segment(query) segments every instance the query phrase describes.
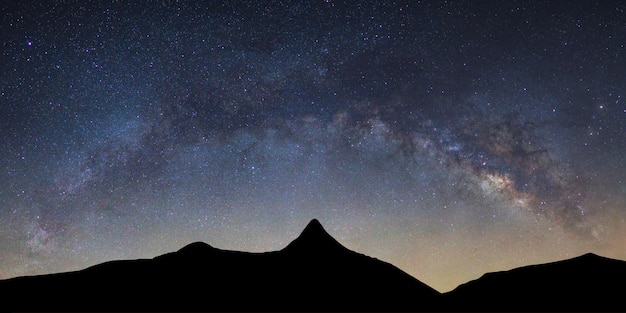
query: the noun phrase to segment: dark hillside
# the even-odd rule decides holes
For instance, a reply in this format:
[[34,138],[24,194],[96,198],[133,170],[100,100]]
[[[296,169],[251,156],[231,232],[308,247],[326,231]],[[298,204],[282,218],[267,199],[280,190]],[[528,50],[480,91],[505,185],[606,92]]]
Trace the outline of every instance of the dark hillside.
[[151,259],[108,262],[75,272],[59,274],[16,278],[0,282],[0,289],[5,303],[11,309],[23,311],[271,311],[408,311],[434,310],[441,294],[390,264],[346,249],[326,232],[317,220],[313,220],[298,238],[281,251],[254,253],[220,250],[201,242],[192,243],[175,252]]
[[468,282],[445,294],[446,301],[450,310],[511,311],[564,311],[575,312],[579,311],[594,312],[603,311],[626,312],[626,303],[624,296],[626,292],[626,262],[607,258],[590,253],[570,259],[550,263],[527,266],[518,268],[508,271],[489,273],[476,280]]

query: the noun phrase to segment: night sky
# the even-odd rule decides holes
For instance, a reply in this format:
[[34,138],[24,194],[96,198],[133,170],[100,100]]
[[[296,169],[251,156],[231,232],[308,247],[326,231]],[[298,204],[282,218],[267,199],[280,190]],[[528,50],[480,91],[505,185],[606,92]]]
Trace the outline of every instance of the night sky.
[[5,1],[1,4],[0,149],[0,278],[76,270],[110,260],[148,258],[176,250],[193,241],[203,241],[217,248],[257,252],[279,250],[295,239],[310,220],[317,217],[331,235],[350,249],[391,263],[443,293],[486,272],[574,257],[589,252],[626,261],[626,3],[619,1],[313,1],[152,1],[148,3],[95,1]]

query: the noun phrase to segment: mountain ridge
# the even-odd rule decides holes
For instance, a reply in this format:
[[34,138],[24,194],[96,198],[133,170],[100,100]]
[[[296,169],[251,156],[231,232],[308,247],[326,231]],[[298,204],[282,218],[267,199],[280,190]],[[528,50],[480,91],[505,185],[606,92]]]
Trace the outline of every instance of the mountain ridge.
[[[477,279],[461,284],[452,290],[443,294],[447,300],[448,308],[453,310],[504,311],[518,310],[525,311],[613,312],[626,310],[626,304],[621,300],[626,291],[624,284],[626,280],[626,261],[609,258],[588,252],[571,258],[544,263],[528,265],[507,270],[486,273]],[[516,303],[513,308],[510,303]],[[491,301],[496,298],[500,301]]]
[[[0,294],[3,306],[15,311],[178,311],[362,311],[428,312],[467,311],[626,311],[626,306],[621,300],[625,290],[623,283],[626,279],[626,261],[617,260],[591,253],[587,253],[568,259],[487,273],[479,278],[460,285],[448,292],[441,293],[391,264],[346,248],[328,233],[317,219],[312,219],[296,238],[281,250],[262,252],[249,252],[219,249],[201,241],[192,242],[176,251],[160,255],[150,259],[120,260],[105,262],[77,271],[63,273],[17,277],[0,281]],[[25,293],[38,301],[26,302],[20,300]]]
[[[326,232],[320,222],[313,219],[299,236],[282,250],[256,253],[218,249],[204,242],[193,242],[178,250],[149,259],[125,260],[105,262],[79,271],[0,281],[0,295],[4,295],[4,304],[17,311],[207,311],[411,311],[435,308],[440,298],[440,293],[391,264],[347,249]],[[30,294],[37,302],[23,302],[18,300],[22,294]]]

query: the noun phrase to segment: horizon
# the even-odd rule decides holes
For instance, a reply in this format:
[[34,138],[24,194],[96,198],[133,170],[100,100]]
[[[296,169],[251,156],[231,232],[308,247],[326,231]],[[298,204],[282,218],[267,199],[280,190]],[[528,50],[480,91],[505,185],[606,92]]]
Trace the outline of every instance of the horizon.
[[[318,225],[325,234],[336,240],[331,234],[327,232],[322,223],[320,223],[318,219],[314,218],[307,223],[307,224],[299,235],[291,240],[287,245],[279,249],[264,251],[248,251],[224,249],[216,247],[205,241],[196,241],[188,243],[178,249],[151,257],[132,259],[121,259],[109,260],[83,268],[60,272],[48,273],[44,273],[32,275],[9,277],[11,278],[46,275],[51,274],[58,274],[79,271],[101,264],[111,261],[144,260],[148,260],[170,253],[177,252],[188,246],[193,245],[198,243],[205,244],[209,247],[223,251],[240,252],[254,254],[263,254],[281,251],[303,235],[305,230],[316,220]],[[507,269],[503,269],[484,273],[479,277],[463,282],[449,290],[441,291],[425,283],[430,287],[442,294],[453,290],[457,287],[466,283],[471,282],[482,277],[484,274],[491,273],[500,272],[532,265],[548,264],[553,262],[566,260],[587,255],[593,255],[602,257],[606,257],[589,251],[580,255],[576,255],[563,259],[554,260],[540,263],[532,263],[517,267]],[[343,247],[351,251],[363,254],[360,252],[346,247],[339,241],[338,241]],[[381,261],[389,264],[395,267],[398,267],[392,263],[385,260],[376,258]],[[409,272],[407,274],[421,282],[424,282],[418,277],[412,276]],[[373,257],[368,255],[362,254],[368,257]],[[400,267],[399,269],[404,272]],[[4,280],[1,277],[0,280]]]
[[72,3],[7,3],[2,5],[2,77],[0,81],[0,279],[81,269],[110,260],[151,258],[200,240],[220,249],[254,252],[275,251],[287,246],[313,217],[319,219],[329,233],[346,248],[388,262],[442,293],[486,273],[565,259],[588,253],[626,261],[626,168],[623,161],[626,150],[626,26],[623,19],[626,3],[585,1],[539,3],[535,1],[465,2],[296,1],[285,3],[245,1],[163,3],[99,1],[93,4],[83,0]]

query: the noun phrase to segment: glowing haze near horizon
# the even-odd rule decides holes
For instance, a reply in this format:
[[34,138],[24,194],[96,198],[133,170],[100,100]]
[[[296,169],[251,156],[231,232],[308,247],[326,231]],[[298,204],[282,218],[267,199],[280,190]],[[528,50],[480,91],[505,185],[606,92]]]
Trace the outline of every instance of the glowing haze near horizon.
[[1,19],[0,140],[0,278],[76,270],[109,260],[147,258],[176,250],[193,241],[203,241],[217,248],[258,252],[282,249],[314,218],[319,219],[329,233],[348,248],[395,265],[441,292],[488,272],[572,257],[588,252],[626,260],[626,147],[626,26],[624,2],[600,1],[469,1],[377,2],[331,1],[227,1],[217,4],[206,1],[110,3],[106,1],[62,3],[46,2],[3,2]]

